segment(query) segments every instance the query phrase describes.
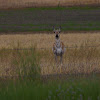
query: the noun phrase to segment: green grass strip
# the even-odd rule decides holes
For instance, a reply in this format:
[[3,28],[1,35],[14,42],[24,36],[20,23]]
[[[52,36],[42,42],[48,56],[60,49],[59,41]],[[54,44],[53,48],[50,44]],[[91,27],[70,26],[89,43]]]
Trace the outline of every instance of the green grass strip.
[[82,77],[78,79],[76,78],[77,79],[73,78],[70,78],[66,80],[56,81],[57,80],[53,81],[49,81],[45,83],[44,83],[40,81],[26,81],[26,80],[19,82],[18,83],[18,80],[16,84],[10,83],[8,86],[4,87],[3,88],[3,84],[1,89],[0,87],[0,96],[1,100],[20,100],[18,99],[25,100],[73,100],[71,99],[76,100],[89,100],[87,99],[95,100],[99,100],[100,96],[100,79],[95,77],[96,78],[82,78]]

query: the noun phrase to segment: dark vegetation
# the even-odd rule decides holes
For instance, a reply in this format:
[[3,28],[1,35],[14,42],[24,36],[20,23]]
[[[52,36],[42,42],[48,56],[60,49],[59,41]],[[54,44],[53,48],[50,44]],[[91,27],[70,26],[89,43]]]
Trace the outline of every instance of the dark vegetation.
[[90,31],[100,30],[100,8],[98,7],[93,7],[95,8],[89,7],[68,7],[70,8],[63,7],[47,8],[41,7],[43,8],[29,8],[6,10],[0,10],[0,32],[12,32],[21,31],[51,31],[53,28],[53,26],[60,27],[58,26],[62,26],[62,30],[65,31]]

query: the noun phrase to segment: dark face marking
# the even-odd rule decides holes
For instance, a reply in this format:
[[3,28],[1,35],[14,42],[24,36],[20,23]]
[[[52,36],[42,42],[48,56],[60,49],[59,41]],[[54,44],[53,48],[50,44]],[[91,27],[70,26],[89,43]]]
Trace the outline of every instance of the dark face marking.
[[56,34],[55,37],[57,39],[59,39],[60,29],[54,29],[54,33]]
[[57,33],[56,36],[57,40],[59,37],[59,35]]

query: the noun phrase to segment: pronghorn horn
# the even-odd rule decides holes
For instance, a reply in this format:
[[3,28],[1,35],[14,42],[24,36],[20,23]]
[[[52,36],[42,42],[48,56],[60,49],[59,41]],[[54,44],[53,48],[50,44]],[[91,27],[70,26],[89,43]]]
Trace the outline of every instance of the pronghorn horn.
[[59,31],[61,31],[61,25],[59,28]]
[[61,25],[59,28],[61,29]]
[[55,27],[53,27],[53,31],[55,32]]

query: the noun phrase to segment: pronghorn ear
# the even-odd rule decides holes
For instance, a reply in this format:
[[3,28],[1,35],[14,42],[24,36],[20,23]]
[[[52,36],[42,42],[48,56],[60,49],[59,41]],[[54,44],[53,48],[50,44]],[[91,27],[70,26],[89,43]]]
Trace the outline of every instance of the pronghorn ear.
[[55,30],[57,29],[53,28],[53,32],[55,33]]
[[59,32],[61,32],[61,25],[59,28]]

